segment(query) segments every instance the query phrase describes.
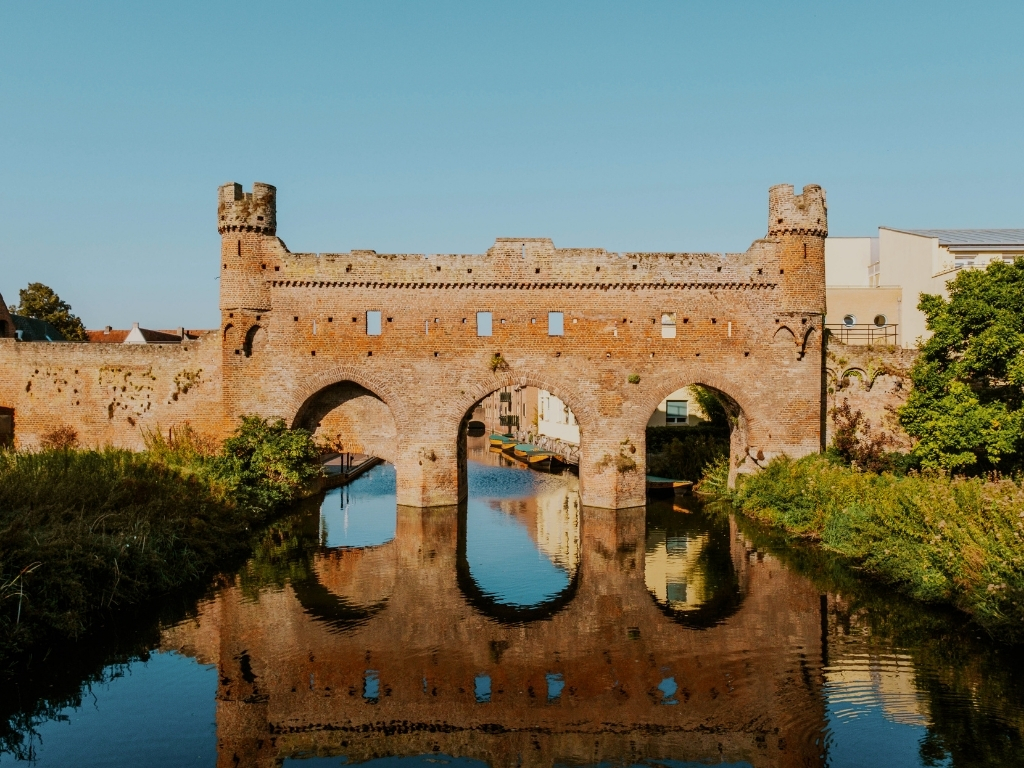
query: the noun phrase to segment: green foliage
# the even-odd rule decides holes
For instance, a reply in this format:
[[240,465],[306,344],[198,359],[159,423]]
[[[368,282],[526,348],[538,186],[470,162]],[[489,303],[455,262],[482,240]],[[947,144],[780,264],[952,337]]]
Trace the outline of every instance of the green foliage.
[[271,422],[256,416],[245,416],[235,434],[224,442],[221,460],[222,473],[232,479],[235,498],[240,503],[259,509],[273,509],[285,502],[294,499],[303,485],[320,473],[319,451],[308,431],[300,429],[290,430],[281,419]]
[[861,472],[819,455],[794,461],[784,457],[771,461],[760,473],[745,478],[731,497],[736,506],[747,515],[799,537],[813,540],[916,599],[936,603],[948,603],[965,612],[992,633],[1014,641],[1024,640],[1024,489],[1017,480],[952,477],[941,473],[896,475]]
[[704,474],[707,467],[723,459],[728,460],[729,452],[729,438],[718,430],[672,427],[664,428],[656,427],[647,429],[648,439],[647,472],[653,475],[682,480],[699,481]]
[[690,389],[698,405],[704,413],[712,426],[725,429],[729,429],[729,422],[726,410],[718,394],[713,389],[698,385],[692,385]]
[[87,337],[82,320],[72,313],[70,304],[64,301],[49,287],[41,283],[30,283],[26,288],[19,291],[19,304],[10,306],[10,313],[47,321],[52,325],[69,341],[85,341]]
[[950,300],[935,295],[922,295],[919,303],[933,336],[921,345],[921,352],[911,372],[913,390],[898,415],[905,430],[919,441],[914,449],[923,466],[961,472],[977,472],[997,468],[1003,471],[1024,469],[1024,303],[1024,260],[1018,259],[1012,266],[997,261],[984,270],[964,270],[949,284]]
[[248,551],[253,528],[266,520],[272,512],[298,495],[304,483],[319,473],[318,453],[308,432],[287,430],[283,424],[248,416],[220,451],[186,427],[166,438],[152,433],[142,454],[114,449],[95,451],[64,447],[37,452],[0,451],[0,667],[45,637],[76,637],[86,630],[100,613],[138,603],[190,583]]

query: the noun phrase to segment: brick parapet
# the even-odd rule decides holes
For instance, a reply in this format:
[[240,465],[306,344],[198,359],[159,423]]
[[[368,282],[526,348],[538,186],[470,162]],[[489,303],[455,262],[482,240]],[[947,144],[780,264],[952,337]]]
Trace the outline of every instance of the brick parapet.
[[[307,426],[332,430],[354,445],[361,430],[396,463],[400,503],[418,506],[454,504],[463,490],[458,432],[473,404],[498,388],[519,382],[549,390],[569,405],[581,426],[580,472],[583,502],[593,507],[626,507],[644,503],[644,429],[651,412],[665,395],[695,381],[720,390],[734,406],[733,473],[752,471],[776,454],[804,455],[821,447],[822,325],[824,305],[823,227],[809,234],[809,217],[824,216],[824,192],[806,187],[800,202],[790,189],[773,188],[769,208],[789,225],[756,242],[744,254],[615,254],[599,249],[559,249],[547,238],[501,238],[483,255],[380,255],[370,251],[315,255],[289,253],[267,216],[276,200],[268,184],[250,200],[233,184],[221,188],[221,326],[201,340],[170,348],[110,345],[28,345],[0,347],[0,362],[13,372],[0,386],[0,406],[14,407],[20,444],[37,445],[43,433],[64,423],[78,425],[86,442],[139,446],[141,426],[192,421],[221,436],[244,414],[255,413],[296,423],[301,413],[321,413],[330,391],[331,415]],[[63,392],[24,391],[33,370],[79,368],[95,379],[100,368],[115,364],[137,372],[151,365],[163,398],[129,421],[117,414],[135,412],[120,401],[109,419],[107,391],[92,385],[80,406],[69,406]],[[180,363],[206,371],[201,396],[163,402]],[[548,336],[548,312],[563,312],[564,335]],[[382,334],[367,335],[366,311],[382,312]],[[492,336],[477,336],[477,312],[492,313]],[[675,336],[663,338],[662,316],[675,315]],[[349,403],[333,385],[344,380],[353,384]],[[260,229],[253,218],[260,209],[274,231]]]

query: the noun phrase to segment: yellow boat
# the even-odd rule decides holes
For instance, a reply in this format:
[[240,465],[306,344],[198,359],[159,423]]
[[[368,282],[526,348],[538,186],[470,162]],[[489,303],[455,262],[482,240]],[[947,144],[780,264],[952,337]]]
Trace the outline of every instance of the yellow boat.
[[490,445],[502,448],[503,449],[510,448],[516,444],[515,438],[511,436],[501,435],[496,433],[492,433],[489,438]]

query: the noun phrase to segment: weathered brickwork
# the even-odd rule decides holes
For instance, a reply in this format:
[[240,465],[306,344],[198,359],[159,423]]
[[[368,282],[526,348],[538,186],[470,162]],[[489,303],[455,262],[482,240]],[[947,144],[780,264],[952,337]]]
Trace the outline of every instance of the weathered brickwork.
[[14,408],[16,444],[23,448],[37,448],[45,434],[65,424],[75,428],[83,446],[117,445],[134,449],[144,448],[145,430],[165,430],[188,421],[205,435],[222,436],[228,427],[221,404],[221,348],[216,334],[210,334],[199,340],[178,345],[144,345],[45,343],[21,343],[8,339],[0,340],[0,405]]
[[[196,619],[163,633],[162,646],[218,666],[217,721],[218,766],[278,766],[286,757],[346,755],[353,764],[385,755],[406,756],[436,752],[481,760],[496,768],[620,763],[626,754],[634,763],[718,760],[767,768],[822,766],[825,759],[818,738],[826,725],[822,691],[823,599],[814,588],[768,554],[755,551],[733,525],[729,538],[741,601],[725,620],[698,629],[656,604],[645,582],[645,510],[582,509],[581,562],[570,586],[539,609],[542,618],[482,595],[465,554],[466,519],[456,507],[421,510],[399,507],[395,539],[377,547],[333,549],[316,555],[308,578],[251,599],[235,584],[202,606]],[[664,706],[658,686],[670,674],[679,683],[678,706]],[[491,680],[491,699],[483,705],[474,698],[474,679],[483,673]],[[566,688],[556,702],[546,697],[548,674],[560,673]],[[364,696],[368,668],[379,674],[379,699],[370,704]],[[790,649],[797,644],[804,649],[798,664]]]
[[[644,427],[660,400],[682,386],[699,382],[724,394],[733,418],[732,472],[747,472],[782,452],[797,456],[820,450],[823,418],[822,319],[824,312],[824,240],[828,233],[824,190],[810,185],[798,196],[788,184],[769,191],[769,235],[741,254],[612,253],[599,249],[564,249],[543,238],[501,238],[483,255],[386,255],[368,251],[331,254],[291,254],[276,234],[276,189],[257,183],[250,195],[232,183],[219,191],[218,228],[221,234],[221,327],[202,340],[170,349],[2,343],[5,382],[0,383],[0,404],[17,409],[17,440],[30,446],[57,423],[72,423],[88,441],[138,446],[141,426],[189,421],[216,436],[223,435],[242,413],[257,413],[312,427],[352,448],[375,449],[397,465],[400,504],[423,507],[455,503],[465,487],[459,438],[473,404],[502,385],[532,385],[551,391],[573,409],[582,433],[580,473],[584,504],[601,507],[625,507],[644,503]],[[127,418],[133,406],[108,413],[107,393],[117,384],[101,380],[100,369],[118,365],[154,371],[149,411]],[[34,370],[82,370],[81,412],[71,408],[64,389],[24,391]],[[204,385],[184,401],[168,399],[178,370],[204,369]],[[564,313],[564,336],[548,336],[548,312]],[[491,312],[492,336],[477,336],[478,312]],[[381,335],[368,335],[367,311],[381,312]],[[675,314],[675,337],[663,338],[662,318]]]

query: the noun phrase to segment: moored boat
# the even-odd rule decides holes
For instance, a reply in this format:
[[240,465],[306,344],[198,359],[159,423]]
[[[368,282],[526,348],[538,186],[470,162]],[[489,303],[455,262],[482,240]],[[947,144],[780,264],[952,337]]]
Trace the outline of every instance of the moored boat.
[[646,477],[646,486],[648,493],[659,494],[666,494],[685,495],[691,492],[693,485],[692,481],[679,480],[648,475]]
[[514,437],[495,433],[492,433],[489,438],[490,445],[499,447],[503,449],[512,448],[517,442]]

